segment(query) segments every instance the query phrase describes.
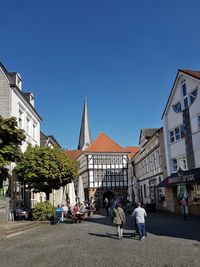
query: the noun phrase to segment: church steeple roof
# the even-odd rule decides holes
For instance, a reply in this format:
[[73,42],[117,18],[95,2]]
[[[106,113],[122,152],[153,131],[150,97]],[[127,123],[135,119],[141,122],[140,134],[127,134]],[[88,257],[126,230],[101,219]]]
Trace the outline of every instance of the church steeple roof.
[[78,149],[80,149],[84,150],[89,146],[91,142],[90,133],[89,124],[88,113],[87,98],[85,98],[84,105],[83,113],[82,117],[81,126],[80,132],[79,139]]

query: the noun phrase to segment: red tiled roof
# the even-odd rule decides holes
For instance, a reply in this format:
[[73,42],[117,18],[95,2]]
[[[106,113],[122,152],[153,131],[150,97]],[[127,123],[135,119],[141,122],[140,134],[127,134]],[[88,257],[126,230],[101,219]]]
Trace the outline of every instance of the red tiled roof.
[[74,160],[75,160],[80,156],[83,151],[81,150],[67,150],[63,152],[70,158]]
[[114,152],[122,153],[120,152],[126,153],[130,152],[125,148],[119,145],[114,141],[103,133],[100,133],[98,136],[92,143],[85,151],[86,152]]
[[192,76],[193,77],[199,79],[200,79],[200,71],[196,71],[190,70],[180,69],[180,71]]
[[139,147],[126,146],[125,149],[126,147],[127,151],[132,152],[128,155],[130,159],[131,158],[139,151]]

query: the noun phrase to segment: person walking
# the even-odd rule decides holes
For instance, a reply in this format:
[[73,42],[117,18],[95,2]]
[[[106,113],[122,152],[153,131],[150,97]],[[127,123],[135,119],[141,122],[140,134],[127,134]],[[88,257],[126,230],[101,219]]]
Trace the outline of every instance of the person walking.
[[120,203],[118,203],[114,209],[113,207],[113,222],[117,227],[117,231],[118,239],[122,239],[123,237],[123,226],[126,222],[126,219],[125,214],[122,208]]
[[109,207],[109,202],[108,198],[105,198],[104,203],[106,209],[106,213],[108,217],[109,215],[109,209],[110,205]]
[[131,216],[135,216],[136,223],[139,234],[140,241],[141,239],[142,241],[145,237],[145,218],[147,215],[147,214],[144,208],[141,207],[141,203],[139,201],[136,205],[136,207],[133,212]]

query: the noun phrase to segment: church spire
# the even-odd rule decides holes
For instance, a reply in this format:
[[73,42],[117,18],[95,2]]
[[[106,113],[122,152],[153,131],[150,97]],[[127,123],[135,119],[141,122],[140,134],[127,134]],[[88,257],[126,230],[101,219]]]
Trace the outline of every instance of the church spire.
[[87,98],[85,98],[84,105],[83,113],[82,117],[81,126],[80,132],[79,139],[78,149],[80,149],[84,150],[89,146],[91,142],[90,135],[89,124],[88,115]]

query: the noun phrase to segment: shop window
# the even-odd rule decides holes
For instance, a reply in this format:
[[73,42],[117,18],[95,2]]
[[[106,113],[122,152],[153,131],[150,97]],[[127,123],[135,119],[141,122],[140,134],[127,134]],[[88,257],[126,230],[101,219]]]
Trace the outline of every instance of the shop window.
[[198,184],[194,184],[193,186],[192,197],[191,195],[193,203],[196,204],[200,204],[200,185]]

